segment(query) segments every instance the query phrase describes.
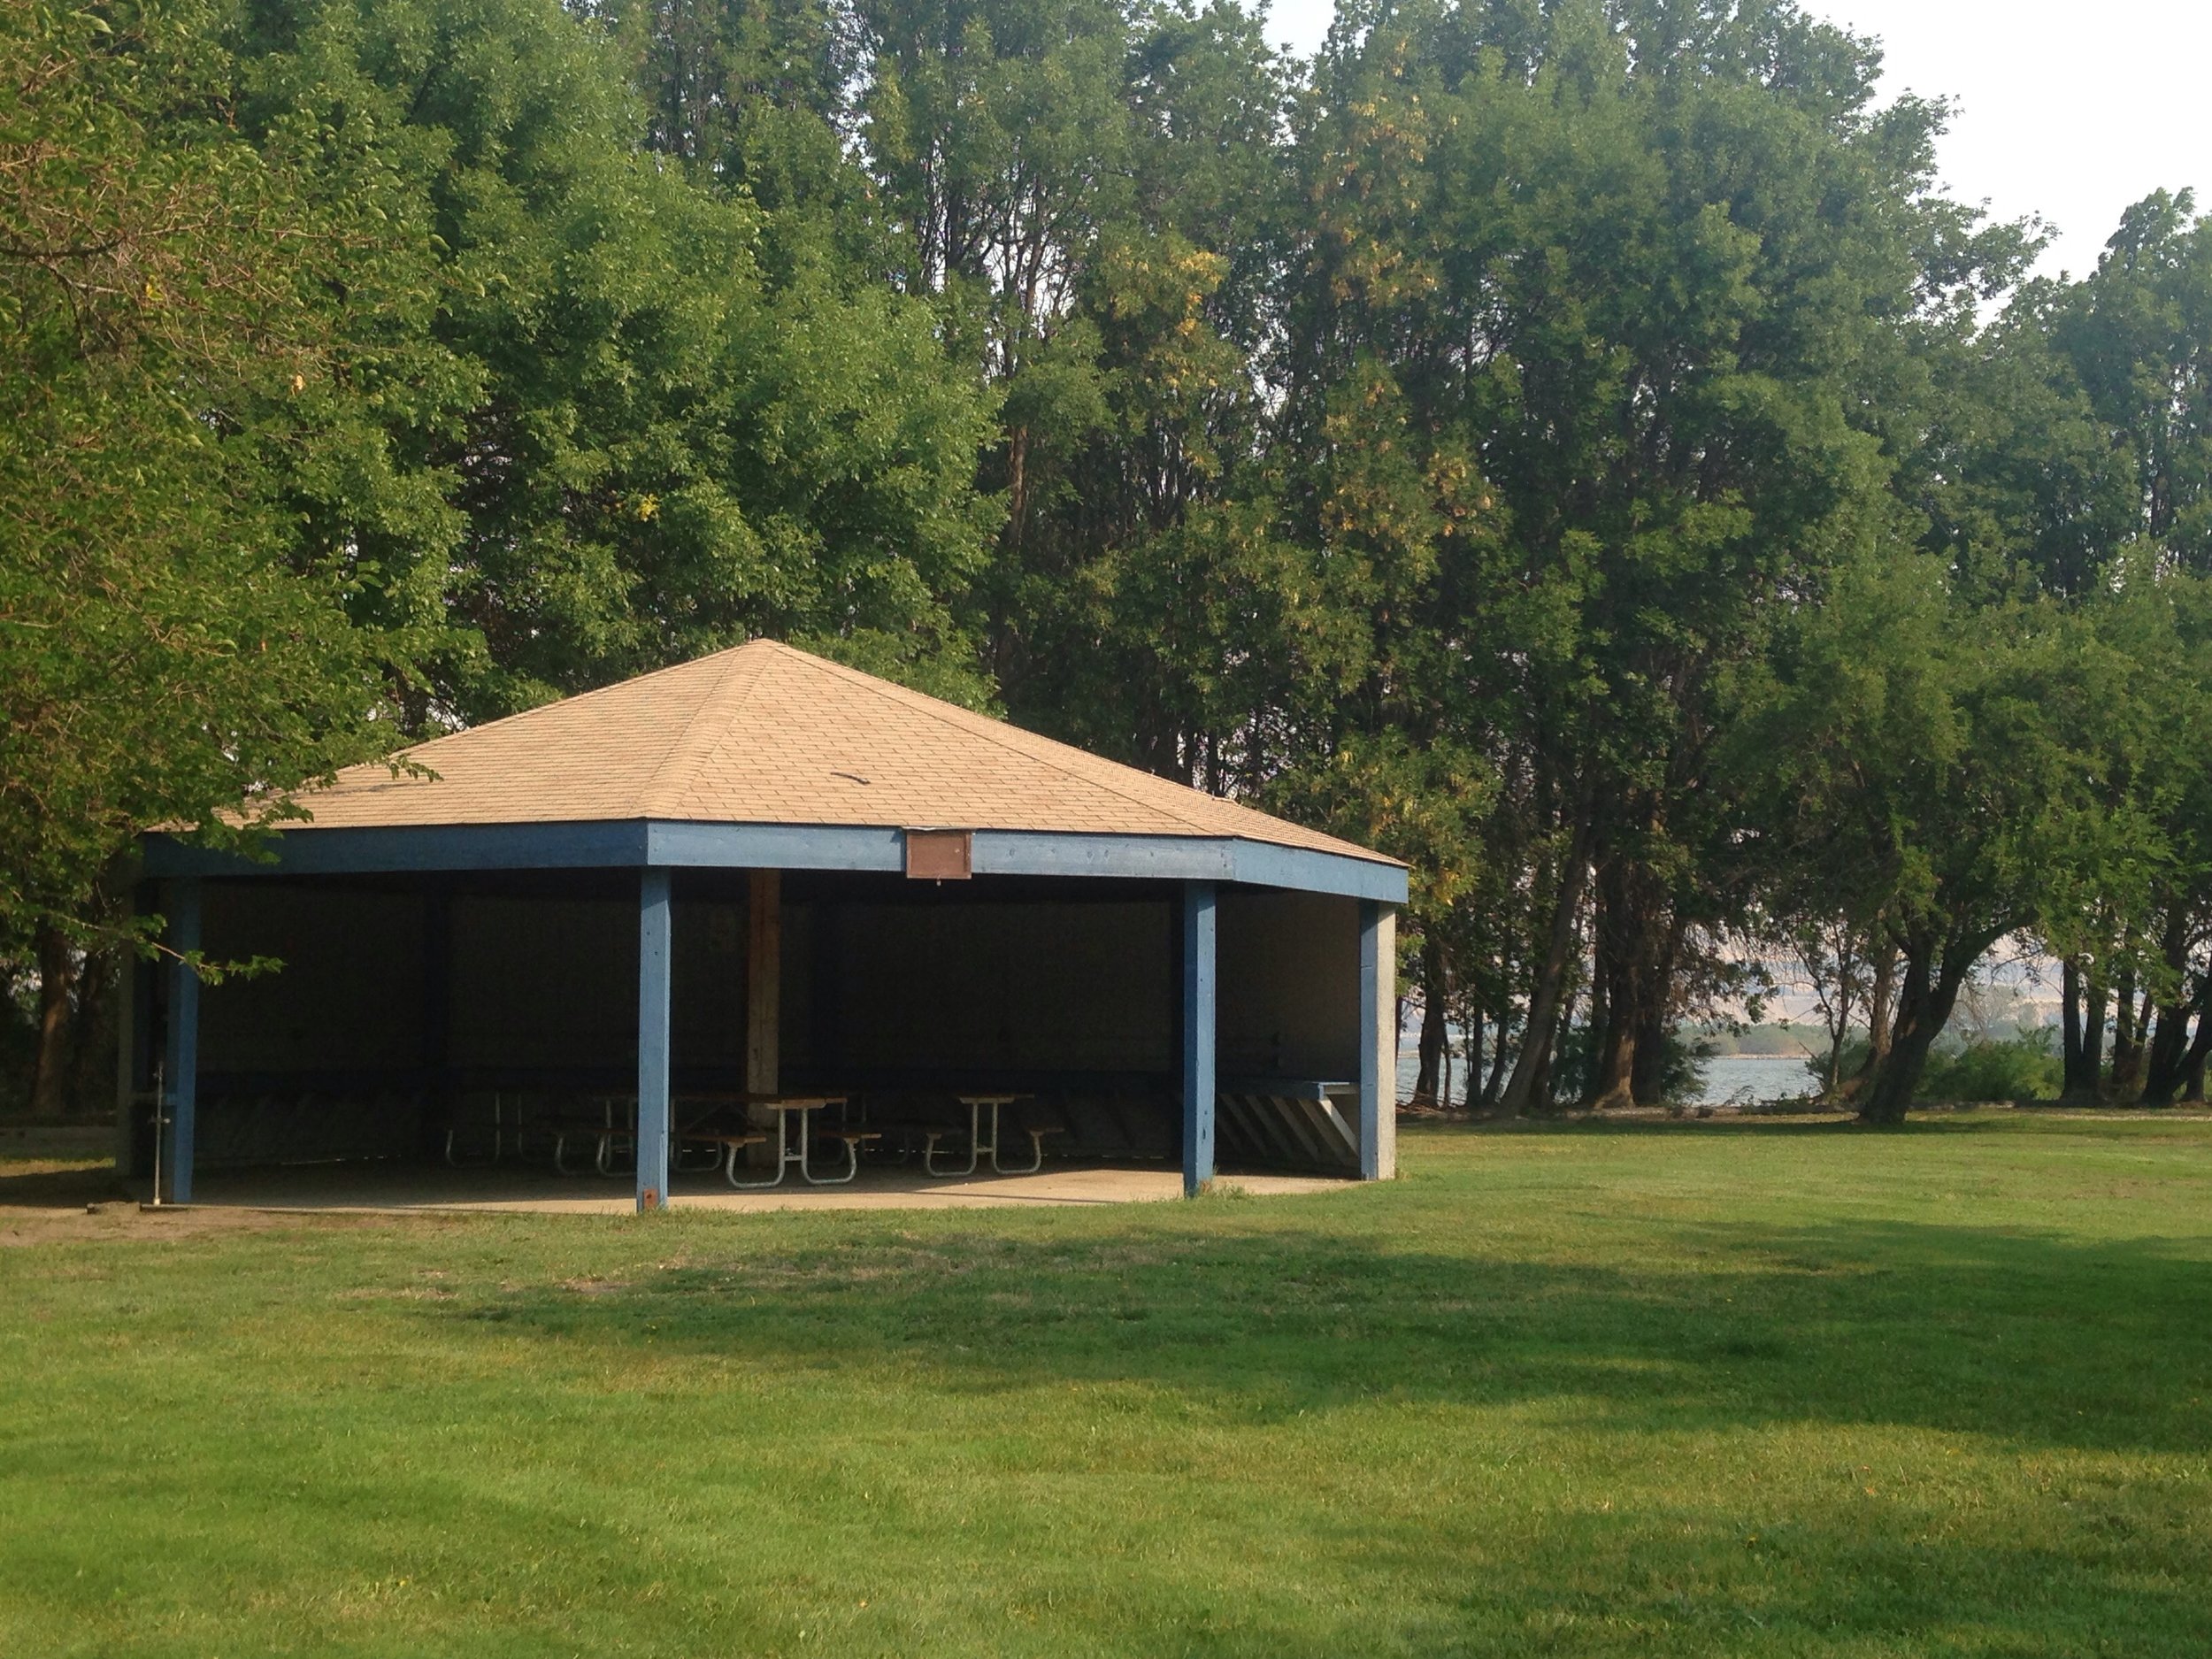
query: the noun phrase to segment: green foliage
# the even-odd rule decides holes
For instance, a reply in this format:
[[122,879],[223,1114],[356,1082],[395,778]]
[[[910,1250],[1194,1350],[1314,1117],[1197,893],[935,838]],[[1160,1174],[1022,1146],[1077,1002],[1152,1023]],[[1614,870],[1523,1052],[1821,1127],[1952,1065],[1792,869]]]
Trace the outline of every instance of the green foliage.
[[259,117],[272,130],[307,114],[340,150],[374,157],[403,181],[397,207],[437,241],[441,300],[427,333],[476,391],[465,409],[426,435],[425,449],[466,515],[459,546],[441,556],[440,600],[449,625],[483,644],[437,687],[442,707],[464,719],[502,713],[765,632],[841,637],[856,630],[913,637],[899,661],[964,652],[950,603],[975,577],[995,510],[973,492],[973,458],[987,431],[989,403],[941,361],[927,310],[878,288],[856,288],[821,250],[793,250],[772,273],[759,260],[760,214],[639,153],[641,121],[613,55],[552,0],[362,4],[329,0],[293,7],[253,66]]
[[[2038,1028],[2012,1035],[1939,1045],[1932,1048],[1916,1087],[1915,1101],[1930,1106],[1965,1102],[2008,1103],[2055,1101],[2062,1094],[2062,1067],[2055,1033],[2050,1028]],[[1863,1035],[1847,1039],[1843,1046],[1841,1071],[1846,1078],[1855,1075],[1867,1058],[1868,1040]],[[1828,1081],[1828,1056],[1824,1052],[1807,1058],[1806,1071],[1816,1090],[1824,1090]]]
[[1930,1102],[2005,1102],[2056,1099],[2062,1091],[2061,1065],[2053,1032],[2045,1028],[2007,1038],[1966,1043],[1951,1052],[1934,1052],[1919,1085],[1918,1098]]
[[[1707,1100],[1711,1061],[1722,1051],[1714,1041],[1685,1028],[1673,1028],[1663,1034],[1651,1072],[1655,1082],[1637,1098],[1639,1105],[1672,1107],[1694,1105]],[[1585,1024],[1569,1027],[1560,1034],[1551,1081],[1554,1106],[1568,1107],[1589,1101],[1601,1057],[1596,1039],[1601,1034]]]
[[286,791],[379,749],[379,670],[386,642],[348,624],[353,574],[301,535],[286,503],[291,470],[328,464],[333,432],[319,388],[350,365],[311,297],[355,261],[376,266],[385,249],[356,218],[315,213],[290,167],[243,142],[220,113],[228,63],[211,42],[210,12],[188,3],[99,13],[11,5],[0,30],[0,491],[8,522],[0,563],[0,956],[55,932],[88,944],[115,926],[116,902],[101,883],[138,830],[164,820],[210,824],[219,837],[285,814]]
[[603,38],[548,0],[358,5],[342,0],[225,8],[211,0],[97,14],[22,5],[6,18],[7,240],[0,259],[0,326],[9,333],[0,478],[13,526],[0,573],[8,726],[0,763],[0,952],[44,927],[96,931],[103,872],[136,831],[157,822],[212,825],[220,807],[281,817],[295,787],[425,729],[506,711],[763,632],[806,636],[901,677],[990,702],[957,602],[977,578],[999,510],[975,486],[993,400],[942,358],[930,308],[850,275],[830,246],[787,238],[772,271],[759,259],[762,212],[641,154],[641,115]]

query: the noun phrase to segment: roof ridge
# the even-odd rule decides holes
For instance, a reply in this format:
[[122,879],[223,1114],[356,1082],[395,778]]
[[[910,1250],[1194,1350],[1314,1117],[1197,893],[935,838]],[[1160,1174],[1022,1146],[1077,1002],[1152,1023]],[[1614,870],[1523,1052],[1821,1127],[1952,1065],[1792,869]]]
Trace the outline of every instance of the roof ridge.
[[[680,819],[734,824],[884,826],[942,825],[987,831],[1112,834],[1280,845],[1382,864],[1397,863],[1369,849],[1186,783],[1145,771],[771,638],[761,638],[464,731],[419,749],[426,780],[394,777],[379,763],[343,770],[331,787],[303,795],[316,825],[360,826]],[[840,779],[882,786],[873,790],[841,788]]]
[[[1119,764],[1042,734],[974,711],[788,646],[783,649],[839,672],[864,689],[971,733],[1083,783],[1103,788],[1137,805],[1150,808],[1182,822],[1200,834],[1235,839],[1233,833],[1213,826],[1179,809],[1148,802],[1110,776],[1095,776],[1077,770],[1051,755],[1030,752],[1006,740],[1005,733],[1015,733],[1056,750],[1065,750],[1105,769],[1116,769]],[[1208,803],[1219,803],[1219,797],[1133,768],[1127,768],[1172,790],[1187,790]],[[948,717],[955,714],[967,717],[972,726]]]
[[[746,647],[757,642],[749,640],[746,644],[713,655],[738,657],[699,701],[639,792],[639,805],[649,815],[672,815],[680,807],[680,797],[690,793],[695,777],[672,778],[680,764],[687,764],[694,774],[699,764],[718,749],[726,733],[725,722],[741,712],[760,679],[760,663],[745,659]],[[703,725],[710,709],[720,718],[711,727]],[[664,780],[669,785],[666,794],[662,793]]]
[[[698,668],[718,658],[737,654],[756,641],[749,640],[703,656],[672,664],[633,677],[555,698],[498,718],[437,735],[399,751],[401,755],[412,756],[426,749],[559,710],[620,691],[627,691],[648,681]],[[365,763],[383,766],[384,761]]]

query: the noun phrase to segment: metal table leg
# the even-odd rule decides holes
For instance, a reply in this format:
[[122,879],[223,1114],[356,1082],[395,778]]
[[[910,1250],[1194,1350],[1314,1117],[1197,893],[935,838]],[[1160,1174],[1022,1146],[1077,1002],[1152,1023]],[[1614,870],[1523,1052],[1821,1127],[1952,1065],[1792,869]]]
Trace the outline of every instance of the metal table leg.
[[626,1129],[617,1126],[616,1117],[618,1097],[609,1096],[603,1101],[604,1129],[599,1137],[595,1164],[601,1177],[611,1179],[626,1171],[617,1171],[612,1166],[618,1141],[627,1140],[634,1159],[635,1140],[634,1122],[626,1114]]
[[994,1113],[992,1159],[994,1170],[1000,1174],[1024,1175],[1039,1171],[1041,1166],[1041,1152],[1044,1132],[1033,1129],[1027,1132],[1032,1144],[1033,1154],[1031,1161],[1025,1166],[1010,1168],[999,1161],[1000,1127],[996,1120],[997,1115],[995,1108]]
[[[773,1176],[765,1181],[741,1181],[736,1179],[737,1163],[743,1148],[733,1144],[729,1148],[726,1175],[729,1186],[739,1190],[761,1190],[782,1185],[789,1160],[787,1153],[787,1110],[775,1109],[777,1122]],[[803,1156],[803,1114],[802,1130]]]
[[978,1104],[969,1101],[971,1118],[967,1163],[963,1168],[941,1170],[936,1167],[934,1137],[926,1140],[925,1155],[925,1169],[930,1176],[941,1179],[954,1179],[972,1174],[978,1166],[979,1116]]
[[[801,1174],[810,1184],[818,1186],[849,1184],[857,1178],[857,1142],[850,1140],[841,1140],[847,1154],[847,1169],[843,1174],[824,1177],[816,1177],[803,1161],[801,1164]],[[807,1132],[804,1128],[803,1113],[803,1138]]]
[[555,1133],[554,1162],[557,1173],[565,1177],[578,1173],[565,1165],[565,1146],[569,1132],[563,1127]]

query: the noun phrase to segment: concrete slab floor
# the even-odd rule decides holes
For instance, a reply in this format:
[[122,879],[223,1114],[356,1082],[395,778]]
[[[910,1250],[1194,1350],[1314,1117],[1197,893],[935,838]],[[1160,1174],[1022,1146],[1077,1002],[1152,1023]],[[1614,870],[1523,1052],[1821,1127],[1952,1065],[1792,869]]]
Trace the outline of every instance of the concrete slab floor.
[[[427,1210],[616,1215],[633,1212],[635,1196],[629,1178],[563,1177],[534,1169],[379,1168],[333,1164],[202,1173],[196,1180],[194,1208],[360,1213]],[[1026,1175],[935,1179],[912,1169],[864,1169],[850,1186],[813,1187],[793,1179],[782,1187],[750,1192],[733,1190],[718,1175],[678,1175],[670,1197],[672,1209],[752,1212],[798,1210],[956,1209],[1030,1205],[1089,1205],[1171,1200],[1181,1195],[1180,1172],[1167,1167],[1065,1166]],[[1358,1186],[1348,1179],[1271,1174],[1230,1175],[1220,1183],[1257,1195],[1328,1192]]]

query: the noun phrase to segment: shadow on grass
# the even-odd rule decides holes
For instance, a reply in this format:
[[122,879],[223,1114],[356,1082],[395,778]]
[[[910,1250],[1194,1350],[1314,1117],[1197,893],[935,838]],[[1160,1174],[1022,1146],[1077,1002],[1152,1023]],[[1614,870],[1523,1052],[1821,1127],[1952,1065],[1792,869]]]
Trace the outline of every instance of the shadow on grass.
[[0,1209],[48,1209],[119,1199],[124,1194],[124,1185],[111,1162],[76,1162],[61,1160],[37,1160],[26,1166],[0,1168]]
[[1769,1422],[1911,1425],[2044,1446],[2198,1453],[2212,1446],[2212,1419],[2198,1402],[2212,1386],[2212,1324],[2204,1319],[2205,1253],[2159,1240],[2085,1243],[1998,1229],[1854,1220],[1792,1228],[1725,1224],[1671,1228],[1679,1256],[1601,1264],[1395,1250],[1386,1240],[1277,1225],[1211,1226],[1190,1222],[1069,1239],[938,1230],[753,1254],[695,1236],[686,1256],[616,1286],[528,1286],[446,1305],[425,1317],[495,1321],[548,1340],[770,1357],[816,1371],[926,1365],[941,1387],[984,1393],[1072,1382],[1153,1385],[1231,1420],[1261,1422],[1375,1402],[1554,1402],[1599,1427],[1653,1432]]
[[1755,1111],[1719,1114],[1709,1118],[1582,1115],[1553,1118],[1419,1120],[1400,1124],[1401,1142],[1433,1141],[1445,1144],[1494,1138],[1694,1139],[1770,1139],[1787,1141],[1809,1138],[1889,1139],[2009,1136],[2037,1142],[2092,1128],[2100,1138],[2194,1138],[2212,1150],[2212,1117],[2192,1108],[2113,1108],[2108,1115],[2089,1109],[2046,1102],[2009,1106],[1970,1104],[1952,1108],[1918,1109],[1903,1123],[1881,1125],[1830,1112]]

